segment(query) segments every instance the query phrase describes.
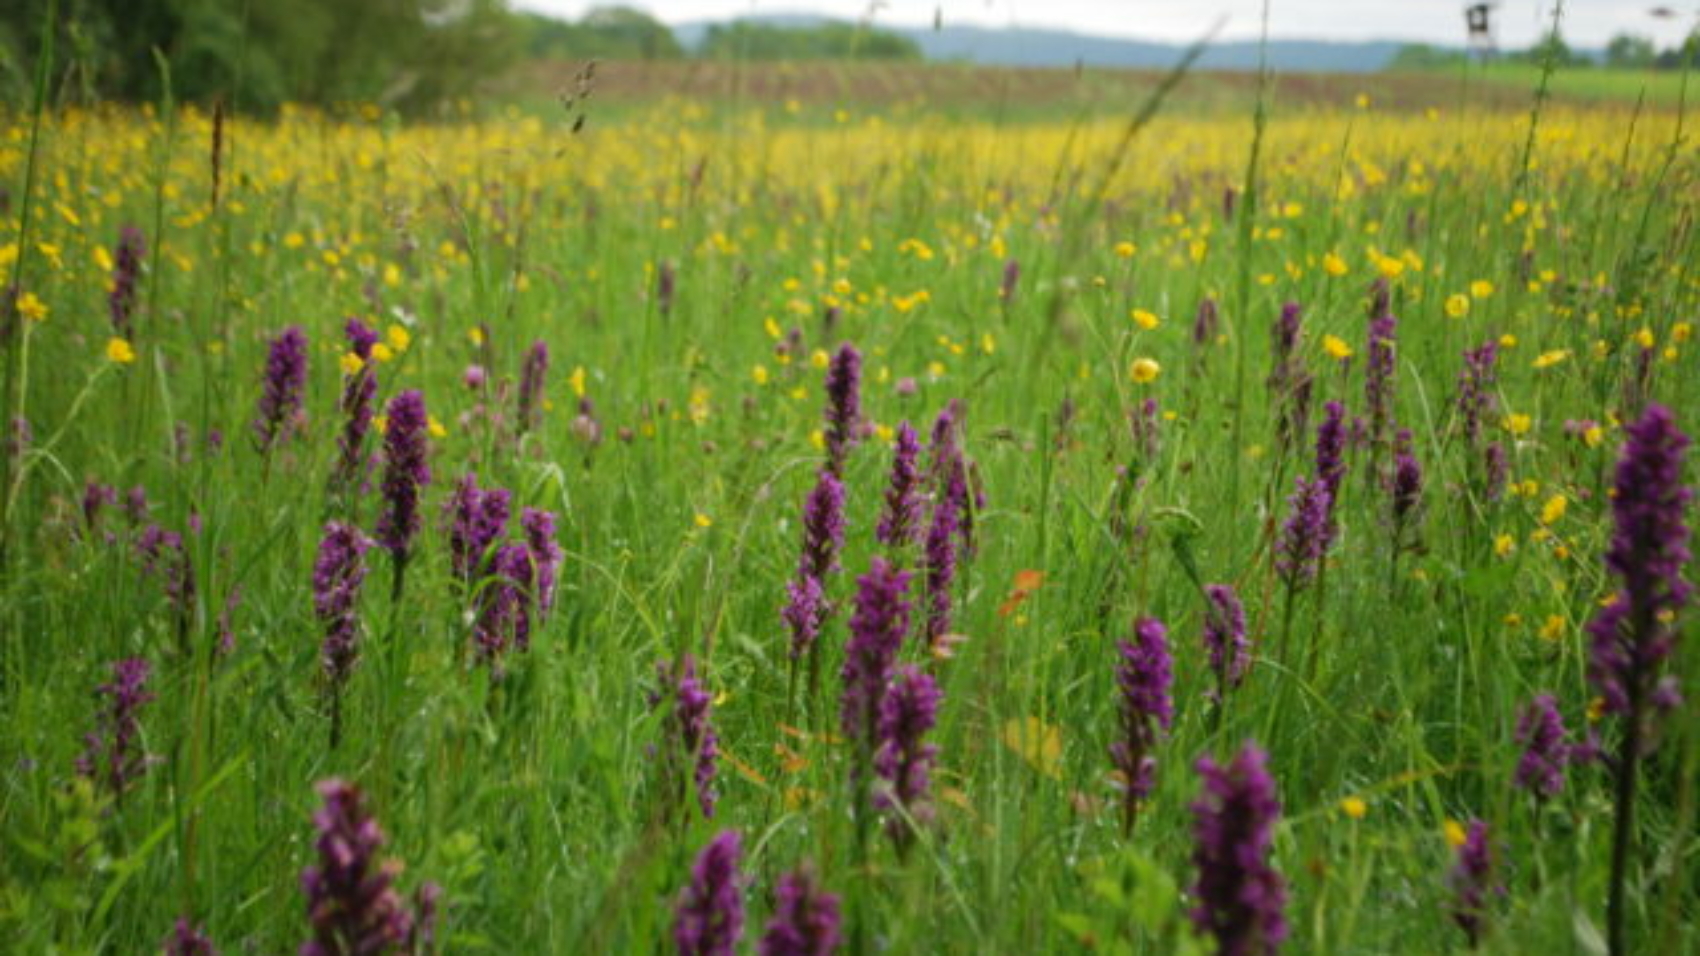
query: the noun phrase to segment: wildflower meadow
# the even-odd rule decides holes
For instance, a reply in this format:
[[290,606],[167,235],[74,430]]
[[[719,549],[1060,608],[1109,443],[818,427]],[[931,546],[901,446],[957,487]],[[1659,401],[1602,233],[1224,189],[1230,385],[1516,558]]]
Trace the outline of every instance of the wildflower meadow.
[[0,473],[0,948],[17,953],[1367,953],[1700,953],[1700,662],[1690,554],[1700,390],[1700,157],[1681,101],[1528,99],[1481,102],[1464,86],[1422,106],[1270,92],[1192,110],[1183,69],[1131,101],[1079,112],[932,111],[924,101],[779,101],[686,90],[600,113],[586,73],[576,102],[475,108],[422,122],[359,103],[253,115],[161,97],[139,105],[37,103],[0,112],[0,309],[6,443]]

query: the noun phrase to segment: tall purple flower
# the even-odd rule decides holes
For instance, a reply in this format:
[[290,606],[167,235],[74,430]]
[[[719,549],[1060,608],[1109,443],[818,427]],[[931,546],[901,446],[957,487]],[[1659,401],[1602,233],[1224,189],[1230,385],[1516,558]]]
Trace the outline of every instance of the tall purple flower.
[[1469,823],[1464,842],[1457,847],[1455,863],[1448,875],[1448,883],[1454,895],[1451,914],[1453,920],[1464,932],[1472,949],[1478,945],[1485,926],[1490,895],[1503,894],[1503,888],[1494,883],[1495,861],[1486,823],[1478,819]]
[[1384,311],[1371,320],[1367,349],[1365,391],[1365,400],[1369,415],[1369,438],[1373,446],[1379,447],[1385,442],[1394,417],[1393,403],[1395,382],[1397,333],[1397,319],[1389,313]]
[[787,602],[780,615],[791,633],[790,659],[797,662],[816,644],[826,612],[826,597],[820,580],[810,575],[800,575],[787,584]]
[[920,492],[920,475],[917,461],[920,449],[918,434],[908,422],[904,421],[898,426],[889,484],[885,496],[885,507],[876,530],[876,537],[881,543],[893,548],[903,548],[913,543],[919,534],[922,515],[922,502]]
[[194,611],[196,594],[195,574],[191,559],[180,534],[166,529],[156,523],[150,523],[135,540],[135,547],[141,559],[143,571],[159,581],[166,597],[176,612],[180,629],[186,626]]
[[1227,691],[1239,687],[1250,667],[1250,644],[1247,638],[1246,620],[1243,606],[1232,586],[1225,584],[1210,584],[1205,587],[1207,602],[1204,623],[1204,643],[1209,655],[1210,668],[1217,681],[1217,687],[1211,693],[1221,702],[1225,702]]
[[907,595],[911,575],[888,563],[884,558],[876,556],[871,559],[869,572],[859,578],[854,612],[849,623],[851,632],[841,672],[843,695],[841,707],[841,729],[854,746],[871,756],[877,741],[878,722],[891,670],[908,627],[911,608]]
[[1020,274],[1019,262],[1013,258],[1006,260],[1003,270],[1002,279],[999,291],[999,297],[1002,302],[1007,303],[1013,300]]
[[141,230],[134,226],[127,225],[121,228],[118,242],[115,248],[108,304],[113,334],[124,339],[132,339],[134,335],[132,320],[142,264],[146,253],[144,236]]
[[1116,680],[1118,691],[1118,736],[1110,747],[1111,760],[1122,776],[1124,835],[1130,831],[1140,802],[1150,795],[1155,785],[1156,758],[1154,752],[1163,732],[1172,725],[1173,705],[1171,697],[1172,665],[1165,626],[1156,618],[1144,617],[1136,621],[1134,639],[1119,641]]
[[674,927],[674,939],[680,956],[732,956],[743,934],[744,908],[741,890],[742,877],[739,871],[742,844],[737,830],[721,831],[700,853],[692,868],[690,882],[681,895],[676,912]]
[[555,602],[558,576],[563,557],[563,553],[556,540],[556,518],[551,511],[529,508],[522,508],[521,523],[526,545],[535,575],[536,600],[540,613],[545,614],[552,610]]
[[1508,480],[1509,466],[1503,445],[1496,441],[1490,443],[1483,452],[1484,472],[1482,495],[1487,502],[1497,502],[1504,493]]
[[504,489],[496,488],[485,490],[479,489],[476,473],[468,472],[460,480],[445,507],[448,524],[447,532],[452,569],[457,579],[469,586],[483,574],[490,547],[504,534],[510,515],[511,495]]
[[1338,501],[1341,486],[1346,470],[1344,456],[1346,443],[1345,410],[1340,401],[1330,401],[1324,407],[1325,417],[1318,429],[1315,451],[1315,475],[1328,491],[1331,522],[1334,508]]
[[1495,402],[1493,388],[1495,383],[1498,347],[1497,342],[1489,340],[1477,348],[1463,352],[1464,364],[1459,374],[1456,406],[1462,422],[1462,429],[1469,447],[1474,448],[1480,440],[1482,421],[1493,413]]
[[1300,475],[1296,480],[1294,493],[1289,499],[1289,515],[1282,527],[1276,547],[1276,569],[1291,591],[1297,591],[1308,585],[1316,577],[1329,542],[1328,529],[1330,498],[1325,482]]
[[[300,947],[300,956],[352,956],[415,949],[407,944],[418,939],[415,917],[393,885],[402,868],[398,861],[379,861],[378,854],[386,841],[378,822],[367,813],[359,788],[335,778],[321,782],[317,788],[325,803],[314,815],[317,863],[303,869],[300,882],[306,899],[311,938]],[[434,901],[434,892],[425,896]]]
[[175,923],[171,935],[166,938],[162,945],[163,956],[218,956],[218,951],[209,938],[186,917],[179,917]]
[[257,447],[263,455],[268,455],[279,440],[286,437],[301,409],[308,368],[308,341],[300,326],[290,326],[270,343],[257,416],[252,424]]
[[[956,570],[956,551],[954,539],[958,531],[958,503],[964,495],[953,488],[935,503],[924,546],[924,562],[926,593],[925,639],[930,649],[938,649],[951,624],[952,612],[952,588]],[[953,480],[953,485],[961,480],[959,470]]]
[[338,686],[346,679],[358,657],[359,620],[356,607],[360,591],[367,573],[364,556],[373,543],[353,525],[332,520],[325,525],[313,573],[313,601],[315,613],[325,630],[321,653],[321,663],[327,677]]
[[360,368],[351,374],[345,374],[340,404],[344,419],[343,429],[338,441],[340,455],[336,466],[334,486],[345,492],[355,489],[363,479],[367,461],[365,448],[373,418],[373,408],[378,386],[375,369],[371,360],[373,348],[378,342],[378,334],[355,318],[350,318],[345,325],[345,335],[349,343],[350,353],[360,360]]
[[657,301],[659,310],[663,317],[670,316],[675,299],[677,277],[675,267],[669,259],[660,263],[657,278]]
[[777,883],[775,911],[758,946],[759,956],[830,956],[838,950],[842,942],[839,898],[819,886],[812,872],[806,866],[782,875]]
[[427,459],[427,412],[422,394],[416,390],[406,390],[394,397],[389,403],[384,448],[385,471],[383,481],[385,508],[378,520],[376,536],[379,543],[391,552],[399,565],[404,563],[420,524],[419,500],[422,486],[431,482],[431,473]]
[[536,428],[541,414],[541,402],[544,385],[544,379],[549,363],[549,350],[546,342],[537,339],[528,352],[524,362],[518,395],[518,410],[516,426],[520,435]]
[[1200,350],[1215,340],[1219,324],[1219,305],[1213,297],[1205,296],[1199,302],[1192,331],[1192,344]]
[[933,677],[913,666],[906,666],[898,669],[882,701],[878,724],[879,747],[874,760],[874,769],[881,782],[874,799],[875,808],[901,811],[908,818],[894,814],[887,828],[901,850],[914,838],[908,821],[924,826],[932,819],[932,809],[928,801],[931,768],[937,753],[936,746],[924,742],[925,735],[936,725],[941,693]]
[[86,532],[92,534],[98,526],[102,508],[116,506],[118,499],[116,488],[91,479],[86,483],[81,502],[81,506]]
[[[1394,465],[1389,489],[1392,511],[1396,528],[1401,533],[1407,522],[1418,512],[1421,502],[1424,484],[1424,475],[1420,464],[1406,447],[1396,452]],[[1401,438],[1409,439],[1409,432],[1401,430]],[[1408,441],[1400,443],[1408,445]]]
[[1154,467],[1161,445],[1160,406],[1156,397],[1147,397],[1129,414],[1134,447],[1138,454],[1142,465],[1148,470]]
[[802,515],[803,537],[797,571],[787,590],[788,602],[781,615],[791,632],[790,656],[794,662],[811,651],[830,611],[825,589],[827,576],[839,570],[839,553],[843,545],[845,530],[843,514],[844,490],[840,480],[829,470],[821,470],[817,477],[817,483],[806,498]]
[[698,679],[695,658],[686,653],[677,668],[666,662],[659,664],[657,670],[663,690],[651,697],[651,706],[672,705],[664,723],[669,746],[663,768],[663,785],[675,799],[682,800],[685,788],[685,769],[688,765],[698,804],[705,818],[713,818],[717,795],[714,784],[718,757],[718,737],[711,723],[712,696]]
[[1297,348],[1303,325],[1303,309],[1297,302],[1287,302],[1283,306],[1279,315],[1272,328],[1272,363],[1267,383],[1272,394],[1281,400],[1289,395],[1303,375],[1303,367],[1297,356]]
[[116,798],[121,798],[133,782],[143,774],[152,760],[141,748],[139,715],[141,707],[155,698],[146,688],[151,669],[145,659],[137,657],[116,661],[111,665],[112,681],[98,686],[96,693],[107,700],[99,714],[96,730],[84,736],[85,750],[75,763],[78,774],[90,779]]
[[1516,768],[1515,784],[1543,800],[1557,795],[1564,787],[1566,765],[1571,761],[1571,749],[1556,699],[1552,694],[1544,693],[1533,698],[1519,716],[1514,739],[1523,749]]
[[1281,810],[1274,783],[1267,770],[1267,755],[1254,743],[1248,742],[1225,768],[1205,755],[1196,764],[1205,789],[1192,805],[1195,845],[1193,860],[1199,874],[1192,891],[1196,904],[1190,914],[1195,926],[1215,939],[1219,956],[1273,956],[1289,931],[1283,912],[1286,894],[1284,882],[1269,860],[1273,846],[1273,830]]
[[846,457],[855,440],[855,431],[860,415],[859,394],[862,357],[850,342],[844,342],[832,357],[827,373],[825,388],[827,396],[825,438],[829,471],[836,477],[842,477]]
[[1689,556],[1685,510],[1693,492],[1682,483],[1683,458],[1690,441],[1677,427],[1669,409],[1650,402],[1638,421],[1626,427],[1628,438],[1616,468],[1613,503],[1615,530],[1604,559],[1608,569],[1620,580],[1620,589],[1587,625],[1591,638],[1587,677],[1605,703],[1605,713],[1621,718],[1622,735],[1615,761],[1614,834],[1607,918],[1608,947],[1614,956],[1627,953],[1624,919],[1624,896],[1634,836],[1633,819],[1639,759],[1656,743],[1649,715],[1677,708],[1681,700],[1675,676],[1661,677],[1662,666],[1674,648],[1679,632],[1675,622],[1693,590],[1681,575]]

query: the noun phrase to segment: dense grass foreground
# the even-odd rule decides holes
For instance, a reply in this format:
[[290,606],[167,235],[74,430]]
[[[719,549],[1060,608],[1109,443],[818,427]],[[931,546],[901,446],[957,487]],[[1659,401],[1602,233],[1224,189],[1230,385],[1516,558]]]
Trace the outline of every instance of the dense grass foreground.
[[[780,878],[806,862],[843,911],[845,944],[865,952],[1177,951],[1193,897],[1195,761],[1261,745],[1281,808],[1268,858],[1286,884],[1287,953],[1593,950],[1605,934],[1616,784],[1584,740],[1616,753],[1624,726],[1587,677],[1588,623],[1619,584],[1604,568],[1621,427],[1658,401],[1696,429],[1697,163],[1674,115],[1620,112],[1382,115],[1370,108],[1272,120],[1250,200],[1243,189],[1252,130],[1242,119],[1158,119],[1115,161],[1120,124],[988,126],[826,113],[795,125],[680,103],[612,127],[516,118],[435,127],[289,112],[272,126],[180,113],[77,113],[5,120],[0,264],[18,280],[5,317],[7,442],[0,709],[0,933],[19,951],[149,951],[185,916],[228,952],[289,952],[310,937],[306,895],[327,882],[314,831],[369,811],[381,823],[405,907],[437,911],[436,944],[449,953],[665,950],[694,859],[722,829],[739,831],[748,947],[773,913]],[[1696,641],[1667,663],[1690,701],[1648,722],[1623,908],[1634,952],[1696,950]],[[907,757],[938,749],[929,785],[876,815],[850,780],[881,760],[840,718],[848,624],[878,622],[881,603],[854,581],[915,570],[901,693],[923,728],[928,675],[940,700]],[[1206,586],[1223,583],[1243,602],[1252,664],[1239,680],[1210,666]],[[919,436],[916,533],[875,540],[902,422]],[[1552,777],[1520,773],[1526,709],[1544,692],[1564,725]],[[808,573],[822,584],[819,650],[792,663],[786,589]],[[549,610],[543,597],[522,508],[552,513],[563,558]],[[1288,499],[1297,478],[1333,489],[1323,540],[1294,544]],[[805,555],[804,503],[829,465],[843,480],[843,551],[818,519]],[[445,508],[476,515],[464,475],[507,492],[508,523],[470,538]],[[1166,627],[1172,720],[1128,701],[1144,692]],[[829,370],[844,408],[848,341],[860,353],[859,414],[827,418]],[[394,507],[427,464],[416,537]],[[971,531],[932,533],[943,501]],[[1131,801],[1127,785],[1153,757],[1149,794]],[[362,406],[377,416],[364,438],[345,423]]]

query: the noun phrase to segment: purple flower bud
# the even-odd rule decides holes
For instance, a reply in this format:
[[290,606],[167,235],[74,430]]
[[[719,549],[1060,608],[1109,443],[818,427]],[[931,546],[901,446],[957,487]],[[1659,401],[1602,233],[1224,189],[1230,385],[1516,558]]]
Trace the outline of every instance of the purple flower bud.
[[1487,825],[1482,820],[1472,820],[1468,827],[1464,842],[1457,847],[1455,864],[1448,876],[1448,883],[1454,895],[1451,915],[1453,920],[1465,933],[1471,949],[1479,943],[1485,924],[1490,895],[1503,895],[1504,889],[1494,883],[1494,854],[1489,841]]
[[1156,758],[1154,752],[1163,732],[1172,725],[1173,705],[1171,697],[1172,667],[1165,626],[1156,618],[1144,617],[1136,621],[1134,641],[1117,641],[1119,661],[1116,671],[1119,728],[1117,738],[1110,747],[1112,762],[1121,774],[1124,797],[1124,834],[1130,830],[1139,803],[1152,792],[1155,782]]
[[483,366],[475,363],[467,365],[462,376],[463,385],[470,391],[478,391],[483,389],[487,383],[487,373]]
[[1599,610],[1588,626],[1591,642],[1588,679],[1606,703],[1606,713],[1641,722],[1657,691],[1663,702],[1674,703],[1674,684],[1659,692],[1661,666],[1673,649],[1679,633],[1673,622],[1687,602],[1693,588],[1681,575],[1689,554],[1685,510],[1693,492],[1682,483],[1683,460],[1690,441],[1677,427],[1669,409],[1650,403],[1640,420],[1626,427],[1628,437],[1617,466],[1612,504],[1616,528],[1604,559],[1608,570],[1620,580],[1620,588],[1608,606]]
[[185,625],[194,612],[196,592],[194,569],[181,535],[155,524],[149,524],[136,539],[135,548],[141,559],[144,573],[158,579],[166,598],[177,612],[180,628]]
[[1013,298],[1020,275],[1020,267],[1017,259],[1011,258],[1006,261],[1003,270],[1003,275],[999,293],[999,299],[1007,304]]
[[257,415],[252,425],[258,450],[267,456],[279,440],[287,437],[296,416],[300,413],[308,366],[308,342],[299,326],[287,327],[270,345]]
[[549,352],[546,342],[537,339],[529,350],[524,363],[518,396],[518,403],[516,427],[521,435],[536,428],[541,414],[541,401],[545,376],[549,363]]
[[1315,452],[1315,474],[1327,491],[1329,498],[1330,524],[1334,507],[1338,500],[1341,484],[1346,471],[1344,456],[1346,441],[1344,405],[1338,401],[1330,401],[1325,406],[1325,417],[1318,430]]
[[[1396,524],[1402,526],[1416,513],[1421,503],[1424,480],[1422,468],[1416,459],[1407,451],[1398,451],[1396,455],[1390,491],[1393,515]],[[1408,431],[1401,434],[1408,435]]]
[[1231,586],[1224,584],[1211,584],[1204,587],[1208,603],[1205,614],[1204,643],[1209,655],[1210,667],[1217,680],[1220,691],[1211,691],[1219,696],[1241,684],[1250,667],[1250,644],[1246,636],[1246,621],[1242,603]]
[[320,658],[326,675],[335,683],[344,682],[358,656],[359,621],[357,611],[358,597],[367,572],[363,557],[373,543],[353,525],[331,520],[325,527],[313,573],[313,600],[315,613],[326,630]]
[[742,877],[739,871],[741,845],[738,830],[725,830],[715,837],[698,856],[692,869],[690,883],[681,895],[675,916],[674,938],[680,956],[733,956],[743,933],[744,911],[741,889]]
[[153,761],[141,748],[139,714],[143,705],[153,700],[155,696],[146,689],[151,667],[145,659],[137,657],[114,662],[111,666],[112,681],[98,686],[96,693],[107,700],[99,715],[96,730],[84,736],[85,750],[76,762],[76,771],[119,799]]
[[404,560],[420,525],[419,501],[421,486],[430,483],[431,473],[428,462],[427,417],[423,395],[415,389],[397,394],[389,403],[384,448],[385,469],[383,483],[385,506],[377,525],[377,540],[399,561]]
[[536,598],[540,612],[546,614],[554,607],[559,569],[563,559],[563,553],[556,540],[556,520],[553,513],[542,509],[523,508],[521,523],[531,563],[535,572]]
[[841,710],[841,728],[846,737],[871,754],[877,739],[878,720],[890,672],[908,627],[911,608],[907,595],[911,575],[877,556],[871,559],[869,572],[859,578],[854,612],[849,623],[851,632],[841,672],[843,691]]
[[837,350],[828,368],[825,387],[827,395],[825,439],[829,471],[836,477],[842,477],[845,460],[854,440],[854,429],[860,416],[859,393],[862,356],[851,343],[845,342]]
[[1473,448],[1479,443],[1483,418],[1492,414],[1496,403],[1493,388],[1495,384],[1498,344],[1490,339],[1479,347],[1464,352],[1464,365],[1459,375],[1456,405],[1463,422],[1462,428],[1468,445]]
[[111,289],[108,296],[109,314],[114,335],[128,340],[134,337],[132,320],[143,260],[146,254],[145,240],[140,228],[127,225],[121,228],[118,242],[114,250]]
[[889,484],[885,497],[885,507],[876,531],[877,540],[891,548],[902,548],[911,545],[919,533],[922,507],[920,491],[920,476],[917,463],[920,447],[917,433],[908,422],[904,421],[898,427]]
[[956,567],[956,549],[953,541],[958,531],[958,502],[964,494],[952,492],[945,495],[936,502],[925,540],[923,561],[925,570],[926,599],[925,637],[930,649],[938,649],[951,624],[952,610],[952,589]]
[[490,564],[490,578],[479,586],[473,625],[473,641],[481,660],[491,665],[496,675],[500,677],[502,656],[510,649],[528,650],[531,625],[532,565],[530,555],[525,546],[509,543],[497,549]]
[[1384,443],[1394,417],[1393,401],[1395,385],[1397,330],[1397,319],[1384,311],[1371,321],[1368,343],[1365,388],[1366,405],[1369,415],[1369,437],[1372,444],[1378,446]]
[[1190,914],[1197,929],[1215,938],[1218,956],[1271,956],[1287,936],[1288,927],[1283,914],[1286,895],[1284,881],[1269,861],[1273,846],[1273,829],[1281,810],[1264,751],[1249,741],[1226,768],[1205,755],[1196,764],[1205,788],[1191,809],[1194,819],[1194,863],[1199,873],[1192,892],[1196,904]]
[[311,938],[299,948],[300,956],[354,956],[358,954],[392,952],[414,938],[416,920],[393,885],[402,868],[396,861],[379,862],[378,853],[386,841],[380,826],[365,809],[363,796],[355,786],[333,778],[317,785],[325,803],[314,815],[317,863],[302,870],[301,885],[306,899]]
[[676,288],[676,272],[672,261],[664,261],[659,264],[657,280],[657,299],[659,310],[663,317],[670,316],[674,303]]
[[1518,718],[1515,735],[1516,742],[1524,748],[1517,765],[1515,779],[1517,786],[1530,792],[1540,799],[1548,799],[1561,792],[1565,782],[1565,768],[1572,756],[1561,714],[1554,695],[1544,693],[1533,698]]
[[187,917],[178,917],[170,936],[165,939],[162,945],[162,953],[166,956],[218,956],[218,951],[209,939]]
[[[927,799],[930,782],[930,771],[937,754],[936,746],[922,742],[924,737],[936,724],[938,708],[942,694],[931,676],[913,666],[898,668],[881,704],[878,728],[879,748],[874,757],[874,769],[881,782],[873,804],[880,809],[900,809],[916,825],[926,825],[932,819],[932,809]],[[902,815],[894,815],[888,826],[899,847],[906,847],[913,835]]]
[[1509,467],[1504,448],[1500,442],[1496,441],[1489,444],[1483,452],[1484,470],[1483,498],[1491,503],[1497,501],[1502,497],[1508,481]]
[[1192,331],[1192,341],[1195,347],[1206,346],[1215,340],[1219,324],[1219,306],[1213,297],[1205,296],[1199,302]]
[[86,530],[91,533],[97,528],[102,507],[116,506],[118,498],[116,488],[91,480],[86,483],[81,505]]
[[1156,397],[1146,397],[1130,415],[1134,446],[1147,470],[1155,465],[1161,444],[1160,406]]
[[670,793],[682,800],[685,786],[685,767],[691,767],[690,774],[699,806],[705,818],[713,818],[717,795],[714,785],[718,755],[718,737],[710,721],[712,697],[698,680],[695,658],[686,653],[676,671],[667,661],[659,664],[657,670],[663,688],[671,688],[671,693],[658,693],[651,698],[652,707],[671,702],[665,725],[669,745],[663,770],[663,783]]
[[489,550],[504,533],[509,519],[511,495],[504,489],[496,488],[486,491],[479,488],[476,474],[468,471],[460,481],[445,506],[452,571],[463,584],[471,585],[482,575]]
[[1294,494],[1288,499],[1289,515],[1281,530],[1276,548],[1276,569],[1291,590],[1296,591],[1306,586],[1316,577],[1329,543],[1328,516],[1331,500],[1324,481],[1310,479],[1301,475],[1296,480]]
[[831,956],[841,945],[839,897],[821,889],[810,870],[805,867],[782,875],[777,883],[775,912],[758,946],[759,956]]

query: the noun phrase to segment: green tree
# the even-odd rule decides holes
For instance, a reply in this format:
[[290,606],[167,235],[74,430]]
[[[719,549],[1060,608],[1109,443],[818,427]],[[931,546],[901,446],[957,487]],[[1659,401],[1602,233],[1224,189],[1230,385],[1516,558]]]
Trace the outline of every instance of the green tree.
[[1606,49],[1606,65],[1618,68],[1643,68],[1653,65],[1656,58],[1655,46],[1650,39],[1624,34],[1618,34],[1612,38]]

